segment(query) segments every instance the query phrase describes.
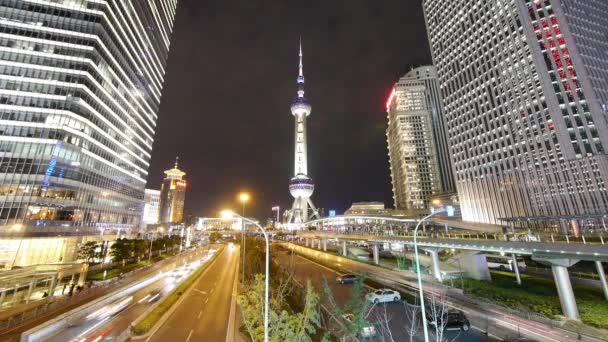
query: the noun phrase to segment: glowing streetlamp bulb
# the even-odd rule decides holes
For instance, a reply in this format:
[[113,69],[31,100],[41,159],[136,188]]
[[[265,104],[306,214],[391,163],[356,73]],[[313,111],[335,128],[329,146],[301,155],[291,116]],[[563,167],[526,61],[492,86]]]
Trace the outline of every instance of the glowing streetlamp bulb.
[[239,194],[239,201],[243,203],[247,203],[250,199],[250,195],[247,193],[244,192]]

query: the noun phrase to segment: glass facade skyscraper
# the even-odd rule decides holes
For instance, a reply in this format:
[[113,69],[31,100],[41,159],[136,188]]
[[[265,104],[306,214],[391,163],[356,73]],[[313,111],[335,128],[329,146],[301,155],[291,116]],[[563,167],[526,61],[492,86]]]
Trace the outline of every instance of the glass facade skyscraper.
[[606,119],[607,79],[606,53],[608,44],[607,24],[608,6],[603,0],[422,0],[433,59],[438,70],[458,194],[464,220],[501,224],[501,218],[523,218],[553,216],[605,214],[608,210],[608,158],[606,154],[608,143],[608,127]]
[[134,228],[139,225],[147,176],[177,0],[88,1],[82,0],[29,1],[19,0],[0,0],[0,226],[5,231],[26,229],[38,232],[63,230],[83,234],[97,229]]
[[437,77],[435,68],[431,66],[422,66],[412,70],[402,77],[395,85],[387,104],[388,127],[386,132],[395,209],[418,210],[428,209],[430,200],[432,194],[453,190],[453,181],[447,148]]

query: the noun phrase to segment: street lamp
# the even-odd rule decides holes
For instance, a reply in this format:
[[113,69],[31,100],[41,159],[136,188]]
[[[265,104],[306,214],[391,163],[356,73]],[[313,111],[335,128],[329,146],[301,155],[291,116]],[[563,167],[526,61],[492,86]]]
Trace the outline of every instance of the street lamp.
[[427,322],[425,311],[424,294],[422,285],[422,281],[420,269],[420,264],[418,252],[417,237],[417,233],[418,229],[422,222],[435,215],[441,213],[447,212],[448,216],[452,216],[453,210],[447,210],[442,208],[435,211],[421,219],[416,226],[414,232],[413,240],[414,244],[416,266],[417,278],[419,290],[420,304],[421,305],[422,323],[424,331],[424,336],[425,342],[429,342]]
[[151,258],[152,248],[153,242],[155,238],[155,236],[159,229],[162,232],[164,232],[164,228],[163,227],[159,227],[158,229],[153,232],[152,238],[150,243],[149,252],[149,265],[151,262]]
[[265,291],[264,332],[264,341],[267,342],[269,341],[268,327],[269,319],[269,278],[270,274],[269,265],[269,241],[268,236],[266,232],[263,227],[256,222],[241,216],[229,210],[225,210],[221,212],[223,218],[229,218],[236,217],[240,219],[256,226],[261,230],[263,234],[265,239],[266,249],[265,272]]
[[[245,279],[245,266],[244,268],[245,262],[245,256],[246,252],[245,243],[245,224],[243,219],[241,219],[242,244],[243,249],[242,258],[242,278],[241,278],[244,285]],[[238,197],[242,205],[242,208],[241,217],[245,217],[245,204],[250,200],[250,196],[249,194],[245,192],[241,192]]]

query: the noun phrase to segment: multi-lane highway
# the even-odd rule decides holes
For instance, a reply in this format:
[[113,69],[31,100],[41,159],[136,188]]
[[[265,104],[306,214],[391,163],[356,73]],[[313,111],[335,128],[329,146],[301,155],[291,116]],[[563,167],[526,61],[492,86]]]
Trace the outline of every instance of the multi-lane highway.
[[64,329],[57,331],[54,335],[44,340],[52,342],[73,341],[96,341],[112,339],[128,329],[130,324],[147,310],[154,303],[161,299],[198,267],[209,260],[212,254],[216,252],[217,248],[201,248],[195,251],[180,256],[175,261],[165,265],[156,272],[126,288],[118,291],[124,292],[124,296],[119,296],[111,303],[102,307],[83,318],[70,322],[69,326]]
[[[335,280],[339,274],[332,270],[309,260],[298,256],[292,256],[287,252],[283,252],[275,256],[275,260],[283,265],[293,265],[295,274],[294,273],[295,280],[301,284],[305,284],[307,278],[310,278],[318,293],[323,293],[324,284],[326,279],[336,302],[340,306],[344,306],[349,299],[351,285],[340,285]],[[387,318],[390,329],[390,333],[393,341],[409,341],[410,339],[408,332],[410,325],[403,303],[392,303],[384,305],[376,305],[368,316],[368,320],[375,323],[378,333],[376,340],[381,340],[379,335],[384,334],[384,340],[386,340],[388,332],[377,322],[381,319]],[[491,341],[492,339],[473,329],[467,332],[453,331],[447,331],[445,337],[452,341]],[[424,341],[421,328],[418,328],[414,341]],[[324,298],[322,303],[326,302],[327,298]],[[386,314],[383,313],[385,307],[386,309]]]
[[239,252],[238,247],[227,247],[224,251],[195,283],[192,290],[186,293],[184,299],[163,325],[148,339],[152,342],[181,341],[227,341],[227,335],[230,328],[231,301],[235,282],[238,278],[236,273],[238,268]]

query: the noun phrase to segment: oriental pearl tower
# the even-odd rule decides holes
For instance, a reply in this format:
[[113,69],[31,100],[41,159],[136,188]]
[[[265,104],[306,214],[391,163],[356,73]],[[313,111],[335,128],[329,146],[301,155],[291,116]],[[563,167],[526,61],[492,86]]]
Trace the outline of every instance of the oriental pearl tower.
[[290,193],[294,198],[292,209],[287,214],[287,223],[300,224],[309,221],[309,209],[312,213],[312,217],[320,217],[310,198],[314,191],[314,184],[312,179],[308,176],[307,161],[307,143],[306,124],[307,118],[311,112],[311,105],[304,96],[305,92],[304,88],[305,80],[303,73],[302,52],[302,45],[300,40],[299,51],[299,73],[297,79],[297,83],[298,87],[297,96],[293,101],[291,107],[291,112],[295,119],[294,177],[289,181],[289,189]]

